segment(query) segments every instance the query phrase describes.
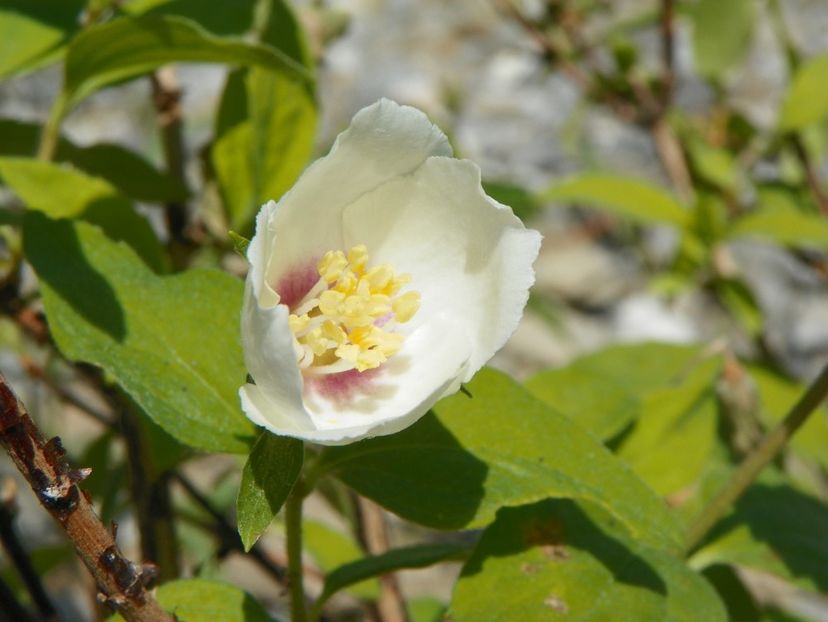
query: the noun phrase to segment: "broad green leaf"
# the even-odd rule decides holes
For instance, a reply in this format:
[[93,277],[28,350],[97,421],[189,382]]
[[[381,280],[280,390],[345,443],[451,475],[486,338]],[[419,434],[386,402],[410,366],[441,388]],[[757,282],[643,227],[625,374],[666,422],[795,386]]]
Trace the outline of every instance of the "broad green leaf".
[[[326,575],[338,567],[357,561],[365,557],[365,553],[352,537],[322,523],[306,519],[303,523],[303,540],[306,551],[310,553],[322,573]],[[351,584],[346,591],[355,597],[366,600],[376,600],[379,595],[379,583],[375,580],[370,578],[355,584]]]
[[403,569],[422,568],[443,562],[464,559],[468,556],[471,546],[464,543],[435,543],[392,549],[381,555],[367,557],[338,567],[326,576],[324,587],[317,604],[318,607],[339,591],[370,578],[375,578],[387,573]]
[[455,587],[449,615],[456,622],[513,622],[595,621],[632,622],[652,621],[667,622],[725,622],[727,618],[723,605],[710,585],[687,567],[681,559],[645,544],[621,531],[612,517],[591,504],[568,501],[544,501],[533,505],[503,509],[493,524],[486,529],[476,549],[464,567]]
[[[248,594],[236,587],[219,581],[200,579],[186,579],[169,582],[157,589],[157,600],[163,608],[175,614],[177,622],[274,622],[264,609]],[[111,618],[109,622],[122,622],[123,618],[117,614]]]
[[277,200],[295,182],[311,155],[315,134],[317,113],[313,95],[302,85],[270,70],[256,67],[230,73],[217,120],[216,138],[211,151],[211,159],[231,227],[245,233],[250,232],[253,219],[262,205],[270,200]]
[[446,605],[442,602],[434,598],[426,597],[406,599],[406,604],[410,622],[443,622],[446,618]]
[[205,29],[215,34],[225,36],[243,36],[251,30],[254,20],[254,12],[258,0],[235,0],[231,2],[206,2],[202,0],[133,0],[124,6],[125,12],[131,15],[169,15],[185,17],[196,22]]
[[327,448],[310,477],[329,473],[403,518],[442,530],[486,526],[500,507],[527,503],[548,497],[572,497],[594,501],[613,513],[637,538],[667,548],[677,546],[680,538],[675,518],[660,498],[597,441],[570,420],[547,407],[509,377],[491,369],[483,369],[467,386],[472,398],[461,392],[440,402],[431,413],[403,432],[341,447]]
[[703,77],[720,78],[725,72],[743,59],[751,42],[754,21],[754,0],[700,0],[691,7],[690,14],[693,24],[693,47],[696,69]]
[[682,374],[692,368],[693,360],[699,356],[699,348],[656,343],[645,343],[633,345],[614,346],[578,359],[564,368],[540,372],[527,381],[526,386],[531,393],[557,411],[567,416],[600,439],[606,441],[618,434],[639,416],[645,391],[678,383]]
[[729,232],[728,237],[732,238],[745,237],[758,237],[790,247],[800,247],[808,245],[813,245],[822,248],[828,247],[828,223],[823,217],[798,210],[788,209],[764,209],[760,208],[737,220]]
[[109,240],[98,227],[82,222],[52,221],[36,212],[29,212],[24,221],[24,252],[40,279],[45,309],[54,341],[67,358],[104,367],[156,423],[182,443],[209,451],[248,452],[255,428],[240,411],[237,393],[246,376],[238,334],[243,286],[239,280],[218,271],[194,270],[165,278],[152,273],[126,245]]
[[79,218],[99,225],[112,240],[122,240],[129,244],[151,268],[161,272],[165,266],[165,261],[157,238],[147,220],[136,213],[128,200],[118,194],[115,188],[102,179],[89,176],[81,172],[52,163],[25,158],[0,157],[0,177],[3,183],[12,189],[29,209],[40,211],[52,218]]
[[[101,143],[80,147],[63,137],[59,140],[55,158],[57,162],[69,162],[78,168],[93,176],[101,177],[117,188],[120,193],[137,201],[152,202],[181,201],[188,197],[188,190],[180,181],[170,174],[160,171],[135,152],[115,144]],[[37,124],[8,119],[0,119],[0,136],[4,137],[0,145],[0,155],[32,157],[36,153],[41,127]]]
[[261,534],[269,525],[286,500],[302,469],[304,450],[302,442],[292,438],[277,436],[264,430],[257,440],[244,467],[237,502],[237,515],[238,529],[245,550],[249,551]]
[[212,35],[194,22],[181,17],[165,15],[145,16],[121,18],[111,22],[89,28],[76,37],[69,46],[66,57],[64,87],[69,105],[73,104],[99,89],[150,71],[162,65],[177,62],[198,62],[261,66],[283,74],[309,87],[312,79],[304,67],[279,50],[271,47]]
[[666,191],[648,182],[601,174],[584,174],[555,184],[541,194],[541,198],[548,201],[584,204],[611,212],[620,216],[644,223],[665,223],[682,227],[686,225],[690,214],[677,200]]
[[694,568],[704,568],[717,563],[735,564],[778,575],[792,581],[802,588],[823,592],[828,591],[828,540],[824,537],[828,530],[828,505],[787,484],[785,478],[777,472],[767,472],[736,501],[735,511],[719,523],[708,538],[706,544],[694,554],[690,561]]
[[618,452],[655,491],[663,495],[677,492],[697,481],[703,471],[716,440],[718,419],[715,381],[720,365],[719,359],[705,361],[676,387],[655,389],[645,394],[641,400],[641,412],[635,427],[625,438]]
[[828,91],[824,88],[828,80],[828,54],[824,54],[811,60],[798,69],[794,77],[783,104],[779,125],[781,131],[794,131],[821,120],[828,114]]
[[55,58],[60,54],[63,45],[80,26],[80,14],[85,4],[85,0],[1,0],[0,5],[0,77],[29,71]]

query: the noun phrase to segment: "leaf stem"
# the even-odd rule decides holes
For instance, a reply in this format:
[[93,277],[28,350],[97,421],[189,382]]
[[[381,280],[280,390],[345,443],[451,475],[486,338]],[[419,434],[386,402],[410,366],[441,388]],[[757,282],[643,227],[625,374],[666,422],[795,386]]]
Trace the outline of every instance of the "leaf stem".
[[807,420],[828,394],[828,364],[808,388],[804,394],[787,415],[745,459],[721,490],[699,514],[691,524],[686,536],[686,551],[690,552],[698,546],[711,529],[727,512],[731,506],[753,482],[760,472],[775,458],[791,437]]
[[68,101],[64,93],[60,93],[57,97],[50,111],[47,121],[42,130],[37,153],[37,159],[45,161],[49,161],[53,160],[57,149],[60,137],[60,129],[62,122],[68,111]]
[[290,593],[291,622],[307,622],[304,587],[304,573],[302,559],[302,511],[305,494],[305,488],[303,482],[299,479],[285,502],[285,516],[286,542],[288,561],[288,585]]

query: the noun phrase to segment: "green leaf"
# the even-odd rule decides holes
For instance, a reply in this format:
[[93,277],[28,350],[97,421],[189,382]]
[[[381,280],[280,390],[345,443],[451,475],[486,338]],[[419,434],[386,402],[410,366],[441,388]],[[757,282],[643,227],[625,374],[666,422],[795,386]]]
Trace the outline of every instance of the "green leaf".
[[99,225],[111,239],[126,241],[155,271],[163,271],[166,264],[159,242],[147,220],[136,213],[128,200],[118,194],[115,188],[102,179],[88,176],[78,171],[52,163],[25,158],[0,157],[0,176],[5,184],[12,189],[29,209],[40,211],[53,218],[79,218]]
[[586,204],[644,224],[663,223],[684,227],[689,219],[689,212],[676,199],[663,189],[643,181],[602,174],[585,174],[555,184],[542,194],[541,198],[548,201]]
[[[306,551],[310,553],[320,570],[326,575],[336,568],[364,558],[365,553],[351,536],[330,527],[322,523],[306,519],[303,523],[303,540]],[[372,578],[352,585],[348,587],[347,592],[355,597],[365,600],[376,600],[380,594],[378,582]]]
[[279,511],[287,498],[302,469],[304,450],[303,442],[292,438],[277,436],[264,430],[257,440],[244,467],[237,502],[237,514],[238,530],[245,549],[248,552]]
[[383,554],[364,558],[339,567],[329,573],[326,577],[323,590],[315,606],[319,607],[337,592],[362,581],[402,569],[422,568],[446,561],[465,559],[470,551],[470,545],[463,543],[435,543],[407,547],[390,550]]
[[240,411],[237,393],[246,376],[238,333],[243,286],[239,280],[219,271],[197,270],[163,278],[151,272],[126,245],[109,240],[97,227],[83,222],[53,221],[33,211],[24,220],[24,251],[41,281],[44,306],[54,340],[67,358],[104,367],[158,425],[182,443],[209,451],[248,452],[255,428]]
[[762,238],[783,245],[791,247],[800,247],[811,245],[821,248],[828,248],[828,223],[823,217],[798,210],[790,209],[760,209],[749,213],[738,220],[731,228],[728,234],[729,238],[748,237]]
[[717,402],[715,388],[715,380],[721,365],[719,358],[706,361],[698,367],[676,387],[655,389],[645,394],[641,400],[641,414],[632,432],[626,436],[618,452],[655,491],[663,495],[678,492],[697,481],[706,465],[717,437]]
[[86,29],[72,41],[67,52],[65,67],[65,90],[69,104],[74,104],[99,89],[150,71],[164,64],[182,62],[224,63],[265,67],[298,81],[309,87],[313,81],[305,68],[278,49],[233,39],[216,37],[193,22],[182,17],[163,15],[149,15],[119,19]]
[[440,401],[431,413],[403,432],[341,447],[327,448],[310,478],[329,473],[403,518],[442,530],[487,525],[501,506],[522,504],[552,496],[590,499],[608,509],[638,538],[667,548],[677,546],[681,538],[675,518],[661,500],[597,441],[564,416],[555,413],[503,373],[484,368],[467,386],[473,398],[461,393]]
[[592,505],[565,501],[545,501],[532,505],[502,510],[493,524],[485,530],[475,551],[464,567],[455,588],[450,609],[450,617],[457,622],[513,622],[537,622],[604,620],[616,622],[640,622],[646,620],[665,622],[726,622],[726,612],[715,592],[705,580],[687,568],[682,560],[621,533],[611,516]]
[[[186,579],[169,582],[158,588],[157,599],[163,608],[174,614],[178,622],[274,622],[267,612],[251,596],[238,588],[222,582],[202,579]],[[110,622],[122,622],[123,618],[119,614],[110,618]]]
[[537,196],[524,188],[507,182],[485,181],[483,185],[485,193],[499,202],[511,207],[513,211],[521,220],[526,221],[534,216],[541,208]]
[[406,604],[410,622],[443,622],[446,618],[446,605],[442,602],[434,598],[426,597],[406,599]]
[[[56,162],[69,162],[90,175],[104,178],[122,194],[138,201],[153,202],[184,201],[190,193],[180,180],[165,172],[160,171],[135,152],[115,144],[99,143],[81,147],[74,144],[64,137],[60,138],[55,156]],[[41,129],[41,125],[9,119],[0,119],[0,135],[4,136],[0,148],[1,155],[32,157],[36,152]]]
[[783,104],[779,125],[781,131],[795,131],[822,120],[828,113],[828,91],[824,88],[828,80],[828,54],[824,54],[810,60],[799,69],[794,76]]
[[644,343],[632,345],[614,346],[578,359],[564,368],[539,372],[527,381],[525,388],[556,411],[566,415],[604,442],[617,435],[639,416],[645,392],[676,382],[699,354],[699,348],[656,343]]
[[754,22],[754,0],[728,0],[724,2],[717,0],[700,0],[694,4],[689,12],[693,23],[693,46],[696,68],[700,75],[710,78],[720,78],[725,72],[743,59],[751,42]]
[[204,0],[133,0],[124,6],[125,12],[131,15],[170,15],[184,17],[194,21],[207,30],[215,34],[225,36],[242,36],[248,33],[253,25],[255,7],[258,0],[235,0],[231,2],[204,2]]
[[731,193],[737,192],[742,184],[742,173],[733,154],[726,149],[712,146],[699,138],[686,140],[685,144],[694,170],[699,177],[715,187]]
[[0,5],[0,77],[31,71],[49,61],[57,58],[62,50],[63,45],[80,26],[80,14],[84,7],[86,0],[1,0]]
[[293,185],[311,156],[316,130],[317,111],[313,96],[301,85],[273,71],[256,67],[231,73],[225,88],[217,121],[216,138],[211,151],[212,162],[231,227],[249,233],[255,215],[263,204],[270,200],[276,200]]
[[720,523],[707,539],[707,544],[694,554],[689,563],[696,568],[704,568],[717,563],[735,564],[782,576],[803,588],[823,593],[828,591],[828,540],[824,537],[828,530],[828,505],[787,484],[785,478],[777,472],[768,472],[737,501],[734,512]]

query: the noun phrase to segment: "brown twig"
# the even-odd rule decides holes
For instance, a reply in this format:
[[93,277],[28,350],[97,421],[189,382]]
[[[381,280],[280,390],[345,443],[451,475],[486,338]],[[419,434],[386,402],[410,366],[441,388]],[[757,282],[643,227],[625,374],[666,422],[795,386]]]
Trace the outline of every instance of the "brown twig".
[[89,474],[89,470],[72,470],[68,464],[60,440],[56,437],[46,441],[4,379],[0,374],[0,442],[31,486],[39,501],[67,533],[81,559],[94,577],[101,592],[101,600],[115,609],[129,622],[174,622],[174,617],[163,610],[146,588],[146,584],[155,576],[154,568],[147,566],[139,566],[125,558],[118,548],[111,533],[102,524],[86,495],[78,488],[77,483]]
[[661,102],[664,109],[668,108],[671,103],[675,88],[675,57],[674,34],[675,0],[661,0],[661,8],[660,25],[662,61],[662,85]]
[[19,537],[14,525],[14,519],[17,512],[16,503],[16,486],[14,480],[10,477],[6,477],[0,484],[0,539],[7,554],[16,569],[18,574],[25,585],[40,616],[44,620],[57,620],[56,612],[52,603],[42,584],[40,577],[34,567]]
[[809,155],[806,148],[798,134],[793,133],[790,138],[791,144],[798,159],[804,170],[808,186],[821,212],[824,216],[828,217],[828,197],[822,185],[822,181],[819,177],[816,168]]
[[[364,497],[358,497],[360,538],[367,552],[372,555],[380,555],[389,551],[389,542],[384,513],[381,507]],[[396,577],[393,573],[380,576],[380,595],[376,605],[376,612],[381,622],[407,622],[408,618],[403,598]]]
[[[182,93],[172,67],[164,67],[151,74],[152,94],[160,128],[167,170],[173,176],[185,185],[183,126],[182,113],[180,104]],[[186,204],[179,202],[171,202],[165,205],[166,218],[171,240],[178,243],[188,243],[187,231],[189,218]]]

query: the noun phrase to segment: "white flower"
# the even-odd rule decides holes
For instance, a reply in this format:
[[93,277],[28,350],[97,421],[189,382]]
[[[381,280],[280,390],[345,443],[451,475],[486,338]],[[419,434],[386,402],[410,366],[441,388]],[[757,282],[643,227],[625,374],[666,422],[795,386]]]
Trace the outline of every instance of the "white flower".
[[338,137],[329,155],[313,163],[278,204],[271,201],[261,209],[247,254],[250,264],[242,316],[242,337],[246,364],[254,382],[239,389],[243,410],[253,422],[279,434],[333,446],[398,431],[417,421],[439,398],[456,391],[503,345],[518,324],[535,276],[532,267],[540,246],[540,234],[526,229],[509,208],[484,195],[477,165],[453,158],[446,136],[418,110],[383,99],[357,113],[348,129]]

